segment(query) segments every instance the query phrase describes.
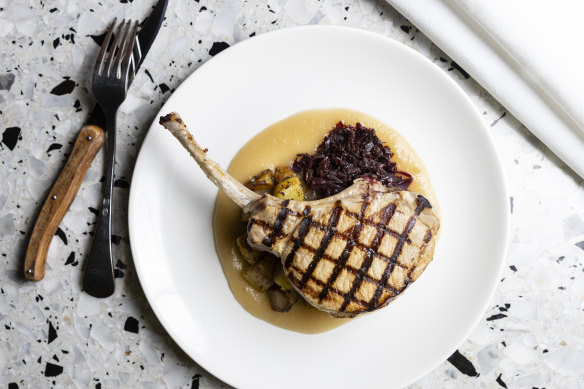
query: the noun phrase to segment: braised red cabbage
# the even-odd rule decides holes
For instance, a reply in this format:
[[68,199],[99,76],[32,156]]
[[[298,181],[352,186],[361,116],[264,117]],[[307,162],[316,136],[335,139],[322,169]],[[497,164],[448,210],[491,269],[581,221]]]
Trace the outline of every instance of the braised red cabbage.
[[331,196],[351,186],[354,180],[361,177],[368,177],[378,180],[388,187],[393,188],[407,189],[414,178],[408,173],[397,170],[395,162],[391,162],[392,152],[377,136],[374,129],[364,127],[359,123],[353,126],[339,122],[318,147],[315,154],[298,154],[291,168],[302,178],[311,189],[323,196]]

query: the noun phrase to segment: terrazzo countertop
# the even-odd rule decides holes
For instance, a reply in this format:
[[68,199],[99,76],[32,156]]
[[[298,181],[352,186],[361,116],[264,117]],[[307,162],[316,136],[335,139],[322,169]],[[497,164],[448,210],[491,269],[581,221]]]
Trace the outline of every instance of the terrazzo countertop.
[[44,199],[72,149],[72,145],[94,102],[90,92],[91,74],[100,36],[113,16],[143,19],[153,1],[0,0],[0,262],[0,388],[94,387],[99,388],[152,388],[165,387],[216,388],[228,386],[202,369],[177,346],[158,322],[143,294],[136,275],[129,246],[127,219],[128,194],[134,165],[143,138],[160,107],[183,80],[217,52],[240,41],[268,31],[302,24],[327,24],[351,26],[380,33],[421,52],[452,78],[470,97],[490,129],[503,163],[509,188],[511,215],[510,242],[499,286],[490,306],[470,336],[447,361],[409,387],[414,388],[584,388],[584,191],[581,181],[462,69],[384,1],[290,0],[251,1],[237,0],[171,0],[160,33],[130,89],[128,99],[120,109],[113,223],[116,293],[109,299],[94,299],[81,291],[82,270],[94,228],[101,195],[104,154],[100,153],[90,169],[77,196],[51,244],[46,278],[38,284],[22,280],[23,259],[32,227]]

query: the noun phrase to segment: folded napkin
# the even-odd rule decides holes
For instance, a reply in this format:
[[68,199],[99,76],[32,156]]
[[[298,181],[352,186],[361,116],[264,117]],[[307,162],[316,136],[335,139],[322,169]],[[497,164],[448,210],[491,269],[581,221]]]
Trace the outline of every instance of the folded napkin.
[[387,0],[399,11],[423,32],[487,90],[534,134],[578,174],[584,178],[584,1],[575,0]]

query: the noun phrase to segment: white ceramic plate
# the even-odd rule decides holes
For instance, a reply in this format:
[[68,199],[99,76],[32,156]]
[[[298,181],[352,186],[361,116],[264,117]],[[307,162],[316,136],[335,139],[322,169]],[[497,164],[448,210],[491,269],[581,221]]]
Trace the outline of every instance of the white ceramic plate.
[[131,186],[129,220],[132,252],[140,281],[153,310],[170,335],[189,356],[214,375],[232,385],[243,388],[373,387],[396,388],[412,383],[446,359],[468,335],[485,310],[498,281],[506,245],[507,227],[507,199],[501,166],[487,128],[466,94],[441,70],[417,52],[382,36],[357,29],[309,26],[267,33],[235,45],[207,62],[180,86],[159,113],[179,112],[201,145],[208,148],[210,157],[226,167],[239,148],[257,132],[279,120],[306,109],[346,107],[372,115],[401,132],[421,156],[429,171],[442,209],[442,229],[433,263],[416,283],[388,307],[322,334],[306,335],[281,329],[249,315],[232,296],[216,255],[212,232],[212,214],[217,191],[176,140],[154,122],[138,156]]

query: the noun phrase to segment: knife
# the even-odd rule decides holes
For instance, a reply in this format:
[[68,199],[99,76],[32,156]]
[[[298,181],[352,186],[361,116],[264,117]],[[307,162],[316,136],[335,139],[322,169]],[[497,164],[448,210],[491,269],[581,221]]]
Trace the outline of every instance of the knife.
[[[49,245],[70,205],[75,197],[88,169],[100,148],[104,138],[105,116],[99,104],[95,105],[84,126],[77,137],[73,150],[44,203],[33,229],[26,254],[24,272],[25,278],[34,281],[39,281],[44,278]],[[137,46],[141,53],[141,60],[135,63],[134,75],[138,72],[139,68],[153,43],[163,21],[167,6],[169,0],[159,0],[152,10],[150,14],[140,25]]]

